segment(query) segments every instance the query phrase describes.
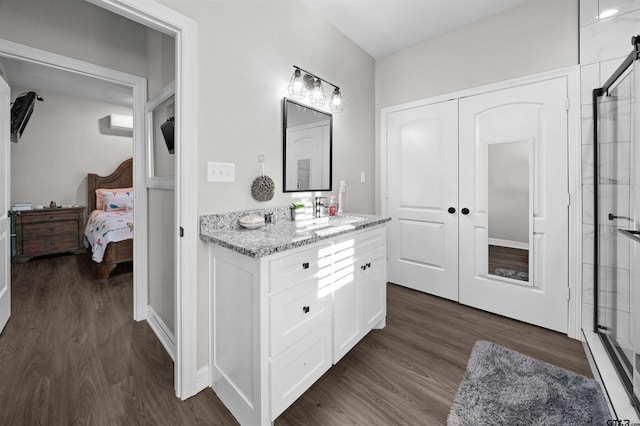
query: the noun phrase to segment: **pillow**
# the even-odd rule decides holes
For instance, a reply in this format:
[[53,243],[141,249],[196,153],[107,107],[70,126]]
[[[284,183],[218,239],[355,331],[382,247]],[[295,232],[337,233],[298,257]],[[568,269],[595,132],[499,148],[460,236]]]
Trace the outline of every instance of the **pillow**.
[[96,198],[96,210],[104,210],[104,203],[102,193],[107,192],[114,194],[122,192],[130,192],[134,189],[131,187],[127,188],[98,188],[95,190]]
[[133,191],[113,193],[105,191],[102,193],[104,204],[104,211],[126,210],[128,205],[132,205],[133,201]]

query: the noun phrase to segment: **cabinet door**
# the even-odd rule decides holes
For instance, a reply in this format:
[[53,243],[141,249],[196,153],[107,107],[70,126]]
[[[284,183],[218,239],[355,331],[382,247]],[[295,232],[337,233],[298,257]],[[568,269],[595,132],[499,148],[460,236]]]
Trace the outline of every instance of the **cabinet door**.
[[277,417],[299,397],[331,367],[331,353],[330,322],[326,321],[294,345],[270,361],[271,405],[271,421]]
[[336,250],[334,254],[333,295],[333,349],[334,355],[333,360],[334,364],[345,355],[363,336],[361,291],[358,281],[359,274],[358,263],[354,255],[354,240],[350,239],[335,244]]
[[361,338],[364,334],[362,320],[362,307],[359,282],[356,278],[357,274],[353,274],[353,278],[339,288],[335,290],[334,294],[333,317],[334,354],[333,361],[335,365]]
[[386,318],[386,261],[384,249],[378,249],[366,257],[366,261],[362,266],[366,267],[360,270],[359,285],[361,290],[364,321],[364,332],[365,334],[380,324]]

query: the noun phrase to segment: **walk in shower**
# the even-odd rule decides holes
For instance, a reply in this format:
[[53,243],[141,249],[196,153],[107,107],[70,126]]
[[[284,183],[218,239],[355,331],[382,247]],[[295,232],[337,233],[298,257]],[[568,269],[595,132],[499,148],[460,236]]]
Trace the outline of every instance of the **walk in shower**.
[[594,246],[595,250],[594,289],[594,326],[612,360],[636,410],[640,412],[640,289],[640,63],[640,37],[634,37],[633,42],[634,49],[602,87],[593,90],[594,144],[594,173],[595,229]]

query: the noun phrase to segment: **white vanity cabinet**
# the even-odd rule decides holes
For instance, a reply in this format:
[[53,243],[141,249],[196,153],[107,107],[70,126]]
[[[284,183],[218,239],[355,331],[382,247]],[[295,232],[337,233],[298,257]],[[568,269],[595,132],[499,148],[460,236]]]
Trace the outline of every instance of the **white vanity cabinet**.
[[384,232],[377,230],[348,236],[337,241],[334,246],[335,266],[335,274],[333,298],[333,363],[337,362],[363,337],[373,328],[381,328],[385,326],[386,306],[386,240]]
[[269,425],[278,416],[372,329],[384,327],[386,315],[386,239],[384,225],[347,233],[304,246],[259,258],[250,257],[215,244],[209,244],[211,309],[210,314],[210,367],[211,387],[242,425]]

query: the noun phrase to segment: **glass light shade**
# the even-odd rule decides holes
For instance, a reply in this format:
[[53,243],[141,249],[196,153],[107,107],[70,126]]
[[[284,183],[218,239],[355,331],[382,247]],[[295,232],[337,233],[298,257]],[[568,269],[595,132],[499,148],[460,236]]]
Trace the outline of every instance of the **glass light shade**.
[[316,79],[314,87],[311,91],[309,99],[312,106],[324,106],[326,98],[322,84],[320,79]]
[[293,74],[291,78],[290,82],[288,86],[288,91],[291,98],[296,99],[302,99],[305,97],[307,89],[306,88],[300,70],[296,69]]
[[330,102],[330,107],[332,112],[342,112],[343,110],[343,99],[341,94],[338,88],[335,88],[332,95]]

